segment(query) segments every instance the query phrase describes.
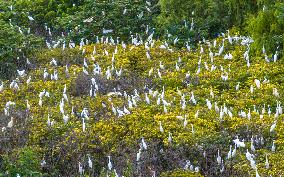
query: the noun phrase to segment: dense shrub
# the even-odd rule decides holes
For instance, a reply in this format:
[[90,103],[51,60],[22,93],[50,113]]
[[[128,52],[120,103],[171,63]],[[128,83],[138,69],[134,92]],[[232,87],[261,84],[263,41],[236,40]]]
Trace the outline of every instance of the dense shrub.
[[40,164],[40,159],[34,148],[29,147],[27,148],[17,149],[19,150],[14,149],[12,153],[8,156],[4,157],[4,166],[3,170],[7,171],[6,172],[1,174],[0,172],[0,175],[9,176],[17,176],[18,173],[21,176],[36,176],[43,175],[40,171],[40,167],[39,162]]
[[275,54],[276,51],[281,52],[279,51],[283,51],[284,47],[283,40],[284,42],[284,3],[279,1],[279,3],[275,2],[271,3],[267,3],[263,8],[263,10],[260,10],[255,16],[251,15],[247,22],[248,24],[247,28],[247,32],[252,36],[255,41],[253,45],[253,49],[256,50],[261,51],[263,47],[264,47],[270,58],[271,57],[272,58],[271,54]]
[[0,36],[0,50],[1,48],[0,55],[0,71],[1,73],[0,78],[8,78],[16,74],[16,69],[25,69],[26,67],[26,59],[32,52],[41,47],[42,41],[40,38],[33,36],[35,35],[28,34],[26,35],[26,29],[21,29],[25,34],[21,34],[19,31],[19,27],[15,26],[11,26],[3,21],[1,19],[0,22],[0,29],[1,27]]

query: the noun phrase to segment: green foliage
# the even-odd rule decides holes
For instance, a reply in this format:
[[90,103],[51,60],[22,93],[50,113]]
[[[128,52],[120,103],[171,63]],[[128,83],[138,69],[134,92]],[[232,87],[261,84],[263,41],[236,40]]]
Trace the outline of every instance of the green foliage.
[[176,171],[162,173],[161,176],[162,177],[171,177],[169,176],[174,177],[200,177],[204,176],[198,173],[191,172],[184,170],[174,170]]
[[48,50],[50,49],[45,49],[39,50],[32,55],[31,58],[31,59],[35,64],[40,66],[41,65],[43,66],[49,63],[50,61],[50,59],[54,58],[60,62],[56,63],[61,66],[68,65],[78,65],[83,63],[83,60],[84,56],[81,51],[77,48],[67,48],[63,50],[60,48],[54,48],[56,49]]
[[[27,35],[19,33],[19,28],[15,26],[11,26],[1,20],[0,21],[0,29],[1,27],[0,36],[0,70],[1,74],[0,78],[8,78],[15,74],[17,68],[25,68],[26,64],[26,57],[30,54],[35,50],[40,48],[41,44],[41,39],[33,35]],[[25,32],[26,29],[20,29]]]
[[[229,28],[229,21],[230,19],[226,11],[227,10],[224,3],[221,1],[205,0],[207,1],[195,0],[174,0],[170,1],[164,0],[160,0],[161,10],[161,14],[159,17],[158,22],[166,28],[180,28],[186,21],[187,25],[187,30],[190,35],[190,37],[194,37],[194,40],[197,41],[202,39],[202,37],[208,38],[209,37],[216,36],[216,34]],[[194,24],[193,27],[193,34],[190,33],[192,19]],[[176,36],[180,36],[179,33],[173,33]],[[188,35],[180,37],[189,37]],[[174,32],[174,29],[169,32]]]
[[[64,0],[60,1],[54,0],[46,1],[48,0],[37,0],[33,1],[27,0],[10,0],[6,1],[1,1],[0,6],[4,12],[1,14],[0,18],[8,22],[9,19],[11,19],[12,23],[19,26],[32,27],[32,30],[38,33],[41,33],[43,29],[43,25],[46,24],[49,26],[54,26],[56,23],[56,18],[68,14],[73,14],[77,11],[78,7],[84,3],[84,0],[74,1],[68,1]],[[29,21],[28,16],[34,17],[34,21]],[[12,5],[12,11],[10,8]]]
[[266,6],[254,16],[252,14],[251,16],[248,20],[247,32],[252,36],[255,41],[253,45],[253,49],[256,50],[260,51],[264,45],[266,51],[270,54],[275,53],[276,50],[282,50],[283,52],[284,36],[284,3],[273,3]]
[[[78,175],[78,163],[81,163],[85,171],[84,176],[115,176],[115,171],[106,169],[109,154],[118,175],[131,176],[149,176],[156,172],[158,176],[248,176],[255,173],[250,167],[245,157],[246,149],[238,147],[236,156],[232,159],[226,159],[232,140],[238,136],[246,142],[247,149],[252,136],[265,138],[265,144],[257,143],[255,153],[259,172],[263,175],[281,175],[283,171],[284,132],[283,115],[278,115],[277,120],[272,114],[252,112],[254,104],[259,108],[268,103],[274,112],[279,101],[283,103],[284,61],[267,63],[259,52],[263,45],[271,56],[276,51],[283,51],[284,3],[280,1],[266,0],[247,1],[243,0],[159,0],[151,1],[151,5],[141,0],[94,0],[69,1],[45,0],[0,1],[0,77],[12,79],[17,69],[26,69],[27,75],[17,79],[20,90],[9,88],[10,80],[4,81],[4,89],[0,91],[0,100],[4,103],[15,100],[16,104],[10,113],[16,118],[13,127],[7,127],[9,116],[0,114],[1,125],[0,140],[4,145],[0,147],[2,155],[0,171],[3,175],[42,176],[43,171],[52,176],[70,176]],[[143,40],[153,32],[157,36],[168,39],[169,45],[176,37],[180,38],[178,44],[164,49],[159,46],[165,44],[158,40],[152,43],[148,50],[144,45],[116,45],[99,43],[96,37],[104,35],[113,40],[120,36],[120,41],[127,41],[136,36]],[[242,38],[231,43],[227,42],[228,34],[216,39],[216,47],[210,41],[198,42],[205,38],[212,38],[230,28],[230,36],[245,28],[241,33],[252,35],[255,42],[250,47],[256,56],[250,56],[250,68],[246,66],[243,56],[248,47],[241,44]],[[98,43],[74,48],[66,48],[42,49],[42,37],[46,37],[47,42],[60,38],[60,42],[67,42],[65,38],[79,42],[84,38]],[[67,98],[64,108],[70,119],[65,123],[57,106],[62,99],[62,91],[66,85]],[[206,109],[206,99],[210,99],[219,109],[228,108],[233,116],[225,115],[221,117],[219,111]],[[118,109],[128,108],[131,113],[120,117],[112,113],[112,106]],[[91,114],[85,121],[86,131],[82,127],[82,118],[79,113],[86,107]],[[59,80],[43,79],[43,68],[50,74],[58,72]],[[127,107],[129,99],[133,99],[135,91],[140,95],[136,101],[138,106],[133,108]],[[185,41],[192,41],[191,45],[200,42],[190,53],[182,47]],[[39,105],[38,93],[44,89],[50,93],[50,97],[42,97],[43,106]],[[89,97],[90,87],[95,88],[90,79],[95,78],[98,89],[95,96]],[[188,159],[194,167],[199,167],[199,172],[183,169]],[[261,87],[256,89],[251,93],[250,88],[256,78],[261,80]],[[247,112],[251,110],[251,119],[239,117],[240,110]],[[269,154],[271,168],[266,169],[264,164],[265,154]],[[164,99],[169,105],[157,104],[160,97],[164,89]],[[218,149],[223,160],[221,165],[216,164],[216,156]],[[93,74],[96,64],[100,64],[102,75]],[[268,130],[275,120],[279,121],[274,133]],[[149,149],[142,149],[139,145],[143,136]],[[52,36],[47,35],[44,25],[52,28]],[[185,108],[180,107],[182,95],[187,103]],[[277,148],[276,152],[269,151],[274,140]],[[140,147],[142,155],[140,161],[135,160]],[[93,168],[88,168],[88,157],[92,158]],[[233,59],[225,60],[224,53],[233,55]],[[223,54],[216,55],[223,44],[225,45]],[[226,72],[230,78],[226,81],[220,79]],[[32,68],[26,65],[26,61],[28,57],[33,64]],[[57,66],[51,66],[50,62],[53,58],[57,60]],[[214,55],[214,63],[208,55],[209,49]],[[42,159],[46,160],[47,166],[39,167]],[[193,92],[198,104],[192,103],[191,98]],[[103,35],[103,29],[111,29],[114,31]],[[112,91],[125,92],[128,96],[116,94]],[[272,95],[276,87],[279,91],[279,96]],[[165,131],[160,132],[159,125],[160,120]],[[107,71],[111,71],[111,78],[105,78]],[[26,99],[29,100],[31,108],[27,110]],[[145,103],[147,94],[152,104]],[[0,110],[6,109],[5,104],[0,104]],[[47,120],[53,121],[53,126],[47,124]],[[146,52],[150,55],[151,60],[146,57]],[[82,65],[85,59],[88,67]],[[25,82],[31,76],[31,83]],[[235,90],[237,82],[241,87]],[[28,19],[29,15],[33,17],[34,21]],[[222,164],[225,171],[220,172]],[[173,140],[169,142],[169,133]],[[200,74],[195,70],[200,67]],[[121,69],[122,75],[116,73]],[[187,124],[183,124],[186,116]],[[60,37],[62,31],[65,36]],[[11,4],[13,9],[8,9]]]
[[[242,58],[246,48],[238,43],[232,45],[225,41],[225,51],[235,56],[230,60],[224,60],[223,55],[214,57],[214,65],[230,66],[230,76],[227,82],[222,81],[220,69],[212,72],[203,68],[199,74],[195,74],[200,58],[199,48],[193,52],[188,52],[184,49],[171,51],[159,48],[162,43],[158,41],[150,51],[151,59],[146,59],[146,49],[142,46],[128,46],[124,48],[120,45],[99,44],[84,46],[81,51],[77,48],[64,50],[60,49],[41,50],[34,54],[33,62],[39,67],[26,73],[33,78],[29,85],[24,82],[27,77],[21,78],[20,91],[15,91],[7,86],[0,94],[0,98],[4,103],[10,100],[15,101],[18,109],[26,109],[25,99],[29,100],[31,107],[28,115],[16,119],[15,126],[5,134],[15,130],[15,137],[24,137],[19,133],[23,128],[21,122],[26,122],[25,128],[29,133],[26,144],[30,147],[40,147],[37,151],[39,157],[44,157],[48,165],[43,169],[31,169],[35,171],[45,172],[55,176],[62,175],[69,176],[78,174],[78,162],[84,165],[85,175],[115,175],[114,171],[107,170],[107,156],[110,155],[114,166],[119,174],[127,176],[151,175],[154,169],[160,176],[222,176],[222,174],[247,176],[250,169],[245,157],[246,148],[238,148],[236,157],[230,161],[225,158],[233,139],[237,136],[244,139],[248,148],[251,135],[264,136],[266,144],[256,146],[256,153],[257,159],[263,159],[265,154],[257,152],[263,150],[270,153],[271,144],[274,139],[278,150],[271,157],[270,164],[276,167],[277,155],[283,153],[283,115],[279,115],[276,130],[277,134],[269,133],[269,129],[274,120],[274,116],[265,114],[261,120],[256,112],[252,112],[251,119],[238,117],[238,110],[252,111],[253,105],[262,106],[264,102],[271,105],[271,109],[275,111],[276,99],[283,102],[282,84],[283,63],[268,63],[261,57],[251,57],[251,67],[247,68],[246,63]],[[131,114],[120,117],[115,116],[112,112],[111,104],[120,109],[127,104],[127,100],[121,96],[107,96],[108,92],[113,92],[114,88],[132,94],[135,88],[139,92],[140,98],[137,102],[138,106],[130,110]],[[156,98],[149,94],[151,105],[145,104],[145,85],[160,94],[165,85],[165,99],[172,105],[167,107],[169,113],[164,113],[164,106],[156,104]],[[233,113],[233,118],[225,115],[222,119],[217,111],[206,109],[206,102],[208,98],[220,107],[226,105]],[[67,123],[63,123],[62,116],[58,108],[58,103],[62,98],[62,92],[65,83],[69,100],[63,107],[70,116]],[[8,158],[7,162],[13,165],[2,172],[19,170],[21,166],[12,156],[8,156],[9,152],[5,146],[1,149]],[[83,108],[87,108],[91,112],[90,119],[86,121],[86,131],[82,131],[82,121],[79,115]],[[263,84],[251,94],[249,90],[250,86],[254,84],[254,78],[269,78],[269,83]],[[44,80],[42,68],[46,68],[50,74],[56,69],[60,79],[56,81],[48,79]],[[99,86],[96,97],[89,97],[90,80],[93,76]],[[148,145],[148,150],[142,150],[141,163],[137,163],[136,158],[142,136]],[[199,166],[200,173],[196,173],[190,170],[178,170],[184,167],[186,160],[190,160],[194,167]],[[50,98],[43,97],[43,107],[38,104],[38,95],[44,88],[50,92]],[[220,166],[216,165],[216,156],[218,148],[224,162],[225,172],[221,173]],[[260,162],[258,167],[261,174],[277,174],[277,167],[266,170]],[[187,105],[185,109],[180,108],[180,96],[177,89],[182,92],[187,100]],[[94,64],[99,64],[104,75],[100,76],[91,74],[94,68]],[[86,93],[73,95],[72,90],[81,84]],[[90,73],[89,77],[83,73],[82,63],[85,57],[89,67],[85,69]],[[106,79],[104,72],[113,65],[114,69],[110,79]],[[188,124],[183,127],[183,120],[177,119],[177,115],[188,115]],[[217,53],[222,42],[222,38],[217,38],[217,47],[211,47],[212,52]],[[16,147],[1,132],[0,136],[9,147]],[[189,100],[192,91],[199,102],[196,106]],[[94,169],[88,168],[87,159],[88,153],[92,159]],[[203,55],[202,60],[211,66],[209,55]],[[51,66],[49,62],[53,58],[57,59],[58,67]],[[111,55],[105,55],[105,51],[112,53],[117,50],[113,64]],[[279,98],[272,95],[273,88],[277,88],[279,92]],[[122,77],[117,77],[114,73],[122,67]],[[175,70],[175,64],[180,56],[179,71]],[[159,121],[161,121],[165,132],[159,132]],[[54,126],[47,126],[48,117],[54,122]],[[240,90],[235,90],[236,82],[240,82]],[[69,74],[66,74],[65,64],[69,64]],[[124,82],[131,77],[135,77],[133,82]],[[169,133],[172,133],[172,143],[168,141]],[[208,96],[212,87],[214,98]],[[157,68],[160,68],[161,78],[157,75]],[[203,45],[205,52],[209,51],[208,47]],[[159,67],[161,61],[165,70]],[[1,126],[7,126],[6,119]],[[28,152],[27,157],[35,158]],[[5,104],[1,104],[0,109],[4,109]],[[70,113],[73,106],[75,114]],[[95,47],[96,54],[91,56]],[[184,78],[189,71],[190,77]],[[194,116],[199,109],[199,116]],[[36,158],[37,163],[39,167],[39,159]],[[284,157],[280,156],[278,162]],[[152,68],[152,74],[148,74]]]
[[[94,39],[95,35],[102,35],[103,28],[107,29],[111,29],[114,31],[108,35],[116,36],[120,36],[124,41],[129,39],[131,33],[133,36],[137,33],[141,34],[147,29],[146,25],[149,25],[149,27],[153,27],[153,20],[160,10],[156,7],[157,0],[152,1],[150,6],[145,4],[145,1],[139,0],[135,1],[121,0],[116,0],[114,1],[110,0],[106,1],[98,0],[95,1],[91,0],[86,0],[83,6],[73,15],[66,15],[61,18],[57,18],[58,23],[57,28],[63,27],[63,29],[70,31],[70,35],[74,38],[83,38]],[[84,22],[84,20],[92,18],[92,22]],[[138,17],[140,13],[141,17]],[[145,8],[147,7],[149,11]]]
[[4,157],[4,168],[2,169],[7,175],[12,176],[17,176],[18,173],[21,176],[38,176],[43,174],[41,173],[40,172],[40,160],[37,153],[35,152],[33,148],[29,147],[20,149],[17,150],[13,150],[13,153]]

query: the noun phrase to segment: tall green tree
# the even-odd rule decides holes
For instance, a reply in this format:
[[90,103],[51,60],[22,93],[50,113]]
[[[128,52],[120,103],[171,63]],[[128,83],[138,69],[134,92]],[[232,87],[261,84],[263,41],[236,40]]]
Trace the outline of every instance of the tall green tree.
[[260,51],[264,45],[267,52],[271,54],[272,53],[276,52],[276,50],[280,51],[284,51],[283,49],[284,39],[284,2],[280,2],[274,1],[275,2],[265,1],[261,2],[263,3],[263,8],[255,15],[251,15],[249,19],[248,17],[246,31],[252,36],[255,41],[253,45],[253,49],[256,50]]

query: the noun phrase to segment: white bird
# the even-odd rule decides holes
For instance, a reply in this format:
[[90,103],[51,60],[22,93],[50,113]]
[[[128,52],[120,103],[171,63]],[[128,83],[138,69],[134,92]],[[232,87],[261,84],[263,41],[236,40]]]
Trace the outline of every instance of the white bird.
[[248,150],[247,148],[246,157],[248,161],[251,161],[252,159],[252,155]]
[[230,145],[230,149],[227,155],[227,158],[228,160],[232,158],[232,145]]
[[151,58],[150,52],[148,51],[146,51],[146,58],[150,60]]
[[80,175],[84,174],[83,173],[83,168],[80,162],[78,164],[79,171],[78,169]]
[[255,83],[257,88],[260,88],[260,80],[256,79],[255,78]]
[[136,159],[137,162],[140,161],[141,155],[141,148],[140,148],[137,154]]
[[24,77],[25,75],[25,70],[17,70],[18,74],[20,77]]
[[119,117],[121,117],[125,115],[126,114],[117,107],[118,118]]
[[184,123],[183,124],[184,128],[187,126],[188,122],[186,116],[184,119]]
[[30,16],[28,16],[28,18],[30,21],[34,21],[34,18]]
[[0,91],[1,93],[4,89],[4,84],[1,80]]
[[46,165],[46,161],[43,159],[40,164],[42,168],[43,167]]
[[113,114],[116,115],[117,114],[117,110],[116,109],[113,105],[113,103],[111,103],[112,109]]
[[165,105],[163,106],[164,112],[166,115],[168,112],[167,107]]
[[47,79],[49,74],[46,69],[45,67],[44,71],[44,75],[43,73],[44,79]]
[[48,93],[46,90],[45,95],[46,97],[50,97],[49,91]]
[[7,107],[5,108],[9,108],[10,106],[14,106],[15,104],[15,102],[9,101],[8,101],[5,106]]
[[140,19],[142,18],[144,13],[143,12],[142,10],[141,13],[140,12],[137,16],[139,20]]
[[86,58],[84,58],[83,66],[87,68],[88,68],[88,65],[86,61]]
[[194,134],[195,132],[193,124],[191,124],[191,133]]
[[252,158],[251,157],[250,164],[252,169],[256,170],[257,168],[255,160]]
[[213,109],[212,108],[212,105],[210,101],[207,99],[206,98],[206,103],[209,110]]
[[275,141],[273,139],[273,143],[271,149],[272,152],[275,152],[276,148],[275,145]]
[[219,152],[219,148],[217,154],[217,162],[219,166],[221,163],[221,157]]
[[142,136],[141,143],[144,150],[147,150],[147,145],[143,137]]
[[254,88],[252,84],[250,87],[250,89],[251,95],[254,91]]
[[232,54],[230,52],[228,55],[227,53],[224,57],[224,59],[228,59],[229,60],[233,58]]
[[123,15],[125,15],[127,13],[127,9],[126,7],[123,11]]
[[105,34],[112,33],[113,31],[113,29],[107,29],[103,28],[103,32],[102,30],[103,34]]
[[150,100],[146,92],[145,95],[145,100],[147,104],[150,104]]
[[177,36],[174,40],[174,45],[176,45],[176,44],[179,40]]
[[160,61],[159,67],[161,67],[159,68],[163,70],[164,68],[164,64],[163,66],[162,61]]
[[50,65],[52,65],[57,66],[57,62],[53,57],[50,63]]
[[269,169],[269,164],[267,155],[266,153],[266,158],[265,165],[266,169]]
[[67,123],[69,119],[69,115],[68,114],[66,115],[63,114],[63,118],[65,125]]
[[89,168],[91,168],[92,170],[93,165],[92,161],[89,155],[88,156],[88,164]]
[[30,75],[26,81],[27,86],[31,81],[31,77]]
[[270,133],[273,132],[276,127],[276,121],[273,121],[275,122],[271,125],[270,129]]
[[111,170],[112,170],[112,164],[110,158],[110,156],[108,156],[108,169]]
[[258,172],[257,168],[255,169],[256,171],[256,177],[260,177],[259,173]]
[[88,71],[84,68],[86,67],[83,67],[83,72],[85,75],[89,75]]
[[116,70],[116,73],[117,77],[120,77],[122,73],[122,69],[121,67],[119,71]]
[[125,114],[130,114],[130,112],[124,105],[124,110],[123,110]]
[[162,134],[164,131],[163,126],[162,128],[162,123],[163,122],[159,121],[159,129]]
[[176,63],[176,67],[175,65],[176,71],[180,71],[180,69],[177,62]]
[[193,92],[191,92],[191,98],[190,99],[193,103],[194,104],[196,105],[197,104],[197,100],[196,102]]
[[50,118],[48,113],[47,125],[50,126],[51,124]]
[[172,135],[169,131],[168,142],[171,143],[172,141]]
[[86,128],[85,122],[85,119],[83,117],[82,119],[82,128],[84,133]]
[[235,147],[233,151],[232,152],[232,157],[235,157],[236,153],[236,144]]
[[68,98],[66,93],[63,93],[63,97],[68,103]]
[[194,117],[197,118],[198,118],[199,112],[199,110],[196,111],[198,112],[196,112]]
[[253,138],[252,137],[251,140],[251,151],[253,151],[254,153],[255,149],[253,142],[254,142]]
[[240,82],[239,81],[236,87],[236,91],[238,91],[240,86]]
[[85,23],[91,23],[93,21],[93,17],[89,17],[91,18],[88,18],[82,21]]
[[38,103],[41,108],[43,103],[42,99],[41,97],[39,100],[39,103]]
[[191,164],[189,160],[188,161],[187,159],[186,164],[183,169],[185,170],[189,170],[187,169],[189,168]]
[[245,147],[245,143],[239,140],[238,136],[237,139],[233,140],[234,144],[235,143],[237,147]]
[[8,123],[7,127],[10,128],[12,128],[14,124],[14,118],[12,116],[11,119]]
[[29,111],[31,107],[28,100],[26,100],[26,106]]

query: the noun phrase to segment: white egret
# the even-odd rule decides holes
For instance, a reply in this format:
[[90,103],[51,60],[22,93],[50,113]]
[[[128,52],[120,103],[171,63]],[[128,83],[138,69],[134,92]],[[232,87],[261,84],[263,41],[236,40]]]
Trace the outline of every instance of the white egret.
[[91,168],[92,170],[93,165],[92,161],[90,157],[90,155],[88,155],[88,164],[89,168]]
[[11,119],[8,123],[7,127],[10,128],[12,128],[14,124],[14,118],[12,116]]
[[110,158],[110,156],[108,156],[108,169],[111,170],[112,170],[112,164]]
[[141,150],[142,152],[141,148],[140,148],[137,154],[136,159],[137,162],[140,161],[141,155]]
[[143,137],[142,136],[141,143],[141,144],[144,150],[147,150],[147,145]]
[[163,122],[159,121],[159,129],[162,134],[164,131],[163,126],[162,128],[162,123]]

